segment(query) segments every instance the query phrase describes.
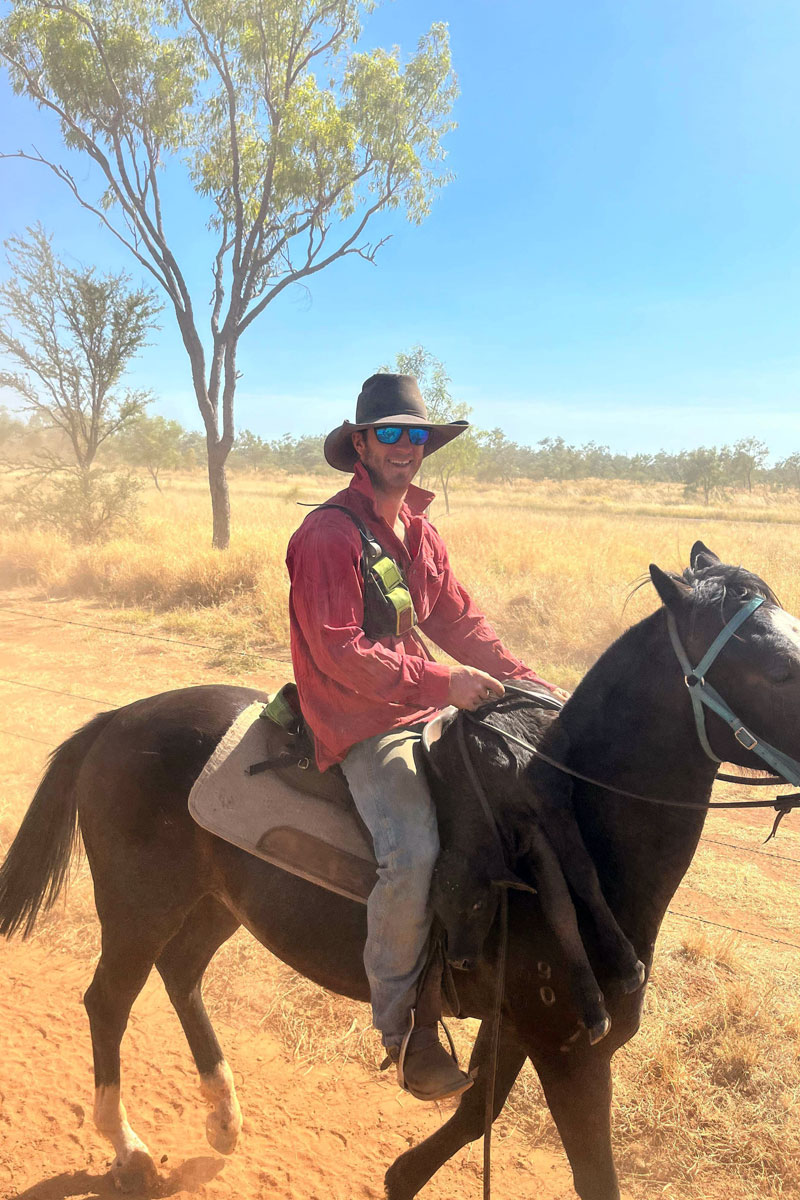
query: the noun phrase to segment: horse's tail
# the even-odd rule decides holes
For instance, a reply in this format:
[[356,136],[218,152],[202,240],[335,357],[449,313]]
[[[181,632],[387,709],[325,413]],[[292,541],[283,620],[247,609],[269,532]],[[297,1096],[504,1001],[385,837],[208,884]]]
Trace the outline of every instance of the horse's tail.
[[90,747],[114,713],[100,713],[58,747],[50,757],[48,766],[0,870],[0,935],[11,936],[22,926],[24,939],[31,933],[40,910],[48,911],[54,904],[68,876],[71,857],[79,838],[76,785],[79,768]]

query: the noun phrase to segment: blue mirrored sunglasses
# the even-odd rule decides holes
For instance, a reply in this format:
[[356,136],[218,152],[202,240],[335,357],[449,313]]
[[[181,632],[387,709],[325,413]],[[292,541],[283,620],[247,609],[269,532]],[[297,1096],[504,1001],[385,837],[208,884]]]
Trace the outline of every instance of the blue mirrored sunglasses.
[[379,442],[390,445],[395,444],[401,439],[404,429],[408,434],[409,440],[412,445],[423,445],[429,440],[430,430],[422,427],[392,426],[380,426],[374,428],[375,435]]

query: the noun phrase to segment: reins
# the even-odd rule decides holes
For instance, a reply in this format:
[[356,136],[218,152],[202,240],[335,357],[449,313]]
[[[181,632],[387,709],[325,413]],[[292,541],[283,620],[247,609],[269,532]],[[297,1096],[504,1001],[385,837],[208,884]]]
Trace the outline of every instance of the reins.
[[[752,734],[705,679],[705,674],[733,634],[763,602],[763,597],[754,597],[725,624],[697,666],[693,668],[680,639],[674,617],[667,610],[667,623],[671,642],[682,669],[691,700],[699,741],[706,755],[718,765],[722,761],[712,750],[706,733],[703,706],[709,707],[727,723],[742,746],[762,758],[778,774],[765,779],[751,780],[720,773],[714,778],[739,785],[770,786],[784,782],[794,786],[800,785],[800,763]],[[560,772],[612,794],[657,806],[706,811],[711,808],[739,809],[748,808],[773,808],[777,814],[768,840],[774,836],[783,817],[800,805],[800,792],[768,801],[735,801],[699,803],[648,796],[611,785],[568,767],[521,738],[490,723],[487,717],[462,709],[456,719],[458,743],[468,777],[505,865],[505,849],[497,820],[473,762],[465,732],[466,719],[489,729],[505,740],[516,744]],[[508,944],[508,889],[518,885],[532,892],[536,889],[505,879],[492,882],[500,891],[500,926],[491,1032],[489,1066],[485,1100],[483,1146],[483,1199],[491,1200],[491,1142]],[[505,688],[541,705],[561,710],[563,703],[549,693],[538,693],[506,683]]]
[[[492,1017],[489,1062],[490,1066],[485,1099],[483,1140],[483,1200],[491,1200],[491,1140],[494,1117],[497,1065],[505,983],[508,937],[508,889],[523,890],[535,893],[535,888],[512,878],[494,880],[492,885],[500,890],[500,931],[497,961],[495,971],[495,987]],[[507,870],[505,849],[496,818],[474,765],[466,739],[464,722],[457,719],[457,736],[460,750],[470,782],[479,799],[484,816],[498,847],[501,861]],[[561,702],[554,701],[553,707],[561,708]]]
[[[680,639],[672,612],[667,611],[667,621],[670,640],[682,669],[692,705],[699,740],[706,755],[718,765],[722,760],[712,751],[706,732],[703,706],[709,707],[729,725],[740,745],[762,758],[777,774],[764,779],[750,780],[718,772],[714,779],[742,786],[772,786],[787,783],[793,786],[800,786],[800,763],[768,743],[756,737],[733,712],[720,695],[705,681],[705,673],[737,630],[764,601],[763,597],[753,597],[721,630],[697,666],[693,668]],[[476,714],[463,709],[465,717],[494,731],[504,739],[516,743],[552,767],[581,781],[622,797],[654,805],[705,811],[711,808],[730,809],[771,808],[777,815],[767,842],[774,836],[783,817],[800,805],[800,792],[776,797],[774,801],[709,801],[698,803],[648,796],[614,786],[577,771],[557,761],[523,739],[498,728]],[[507,683],[506,689],[531,698],[531,692]]]
[[[654,805],[705,811],[710,808],[738,808],[767,807],[777,809],[787,806],[787,812],[800,805],[800,794],[783,797],[776,797],[775,801],[738,801],[697,803],[649,796],[613,786],[577,771],[554,759],[524,740],[488,722],[486,718],[465,710],[463,715],[474,723],[491,730],[506,740],[517,744],[559,771],[588,784],[623,797]],[[761,787],[787,781],[767,779],[756,781]],[[717,779],[727,779],[746,784],[751,781],[718,775]]]
[[485,1099],[483,1146],[483,1200],[491,1200],[491,1140],[494,1117],[494,1107],[496,1087],[497,1066],[504,994],[508,940],[508,895],[509,885],[499,880],[496,885],[500,891],[500,936],[496,969],[495,995],[492,1018],[490,1052],[490,1069]]

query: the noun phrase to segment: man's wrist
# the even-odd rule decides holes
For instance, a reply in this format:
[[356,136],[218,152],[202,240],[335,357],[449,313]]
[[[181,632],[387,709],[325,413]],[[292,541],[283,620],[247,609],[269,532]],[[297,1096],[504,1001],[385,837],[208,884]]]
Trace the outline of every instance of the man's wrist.
[[451,668],[444,664],[427,660],[424,669],[423,678],[421,682],[421,703],[436,708],[443,708],[447,706],[450,688]]

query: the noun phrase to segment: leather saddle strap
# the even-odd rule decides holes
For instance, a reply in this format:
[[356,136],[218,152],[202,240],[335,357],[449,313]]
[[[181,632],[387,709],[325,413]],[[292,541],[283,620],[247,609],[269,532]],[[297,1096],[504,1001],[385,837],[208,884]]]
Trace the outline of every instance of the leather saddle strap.
[[270,770],[296,766],[302,769],[307,769],[310,764],[309,756],[294,752],[285,751],[276,756],[251,765],[246,770],[246,774],[252,776]]

